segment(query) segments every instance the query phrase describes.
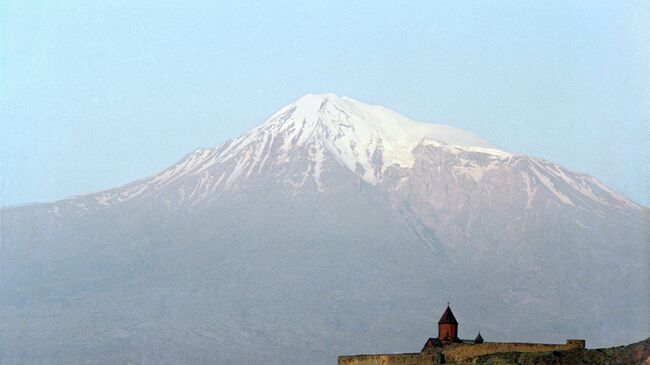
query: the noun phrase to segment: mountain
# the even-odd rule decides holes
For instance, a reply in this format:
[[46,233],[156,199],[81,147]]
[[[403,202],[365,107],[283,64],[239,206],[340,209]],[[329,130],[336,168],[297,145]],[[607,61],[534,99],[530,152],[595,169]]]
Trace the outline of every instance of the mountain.
[[480,329],[486,340],[559,341],[580,336],[596,346],[630,342],[650,333],[649,313],[650,211],[613,191],[593,177],[568,170],[549,161],[503,151],[471,133],[448,126],[416,122],[390,110],[332,94],[308,95],[278,111],[257,127],[217,147],[197,149],[158,174],[114,189],[43,204],[2,208],[0,271],[0,363],[317,363],[333,363],[339,353],[418,351],[424,340],[433,334],[442,303],[451,300],[460,322],[460,337],[473,337]]

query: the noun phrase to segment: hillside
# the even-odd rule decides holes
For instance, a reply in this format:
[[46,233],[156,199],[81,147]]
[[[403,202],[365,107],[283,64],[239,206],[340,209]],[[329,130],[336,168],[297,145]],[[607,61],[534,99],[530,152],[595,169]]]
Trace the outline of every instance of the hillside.
[[642,341],[628,345],[601,349],[580,349],[565,351],[556,351],[541,353],[506,353],[482,356],[459,364],[488,365],[645,365],[650,364],[650,337]]

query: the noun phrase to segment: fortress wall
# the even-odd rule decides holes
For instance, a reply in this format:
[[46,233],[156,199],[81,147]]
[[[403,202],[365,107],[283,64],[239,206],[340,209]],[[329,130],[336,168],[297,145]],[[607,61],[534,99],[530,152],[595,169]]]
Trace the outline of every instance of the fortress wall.
[[387,354],[365,355],[339,356],[338,359],[338,365],[431,365],[433,362],[433,356],[419,353],[406,353],[404,354]]
[[526,343],[496,343],[466,344],[450,345],[449,347],[443,348],[443,352],[447,361],[461,361],[466,359],[489,354],[509,352],[535,352],[558,351],[568,350],[576,348],[585,348],[585,344],[584,340],[568,340],[566,344],[548,344]]
[[561,351],[585,348],[585,340],[567,340],[566,344],[513,343],[496,343],[468,344],[454,344],[446,345],[441,349],[439,348],[430,353],[381,354],[371,355],[362,355],[338,356],[338,365],[431,365],[440,363],[440,351],[444,356],[445,362],[451,362],[464,361],[478,356],[498,353],[515,352],[526,352],[528,353],[554,351]]

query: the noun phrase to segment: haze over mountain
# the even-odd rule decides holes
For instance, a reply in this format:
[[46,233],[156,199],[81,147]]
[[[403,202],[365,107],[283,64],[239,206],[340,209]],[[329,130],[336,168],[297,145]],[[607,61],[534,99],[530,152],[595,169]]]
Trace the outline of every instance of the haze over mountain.
[[460,320],[460,336],[473,338],[480,329],[486,340],[559,341],[575,337],[586,338],[590,347],[633,342],[648,336],[650,211],[611,190],[594,178],[537,158],[509,153],[469,132],[443,125],[416,122],[388,109],[332,94],[307,95],[277,111],[259,126],[220,146],[195,150],[159,174],[110,190],[49,203],[1,209],[0,302],[0,363],[110,363],[131,361],[137,363],[332,363],[340,353],[417,351],[435,331],[434,325],[445,302],[450,300]]

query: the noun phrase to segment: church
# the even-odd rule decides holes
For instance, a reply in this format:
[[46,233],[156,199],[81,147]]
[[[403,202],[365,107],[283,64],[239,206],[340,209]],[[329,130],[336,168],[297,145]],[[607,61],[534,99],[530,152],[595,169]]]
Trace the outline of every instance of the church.
[[552,351],[562,351],[585,348],[585,341],[580,339],[568,339],[565,344],[521,343],[523,342],[485,342],[480,331],[474,340],[460,339],[458,333],[459,324],[448,303],[438,323],[438,336],[429,338],[419,353],[378,354],[348,355],[338,357],[338,365],[432,365],[470,361],[474,358],[485,355],[509,352],[524,352],[528,353]]
[[422,350],[425,351],[453,343],[470,343],[479,344],[484,342],[480,332],[473,341],[467,340],[462,340],[458,338],[458,323],[448,303],[446,308],[442,316],[438,322],[438,338],[429,338],[426,342]]

